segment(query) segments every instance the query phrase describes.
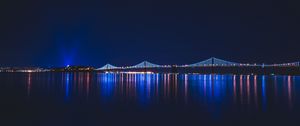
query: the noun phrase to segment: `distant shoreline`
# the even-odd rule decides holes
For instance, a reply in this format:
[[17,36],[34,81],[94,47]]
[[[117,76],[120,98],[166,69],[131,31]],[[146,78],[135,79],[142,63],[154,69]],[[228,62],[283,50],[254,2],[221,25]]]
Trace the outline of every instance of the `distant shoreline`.
[[30,73],[57,72],[87,72],[108,73],[118,73],[139,74],[164,73],[173,74],[171,73],[178,74],[226,74],[247,75],[300,75],[300,67],[298,66],[274,66],[262,67],[248,66],[240,67],[236,66],[226,67],[218,66],[196,67],[177,67],[173,66],[173,67],[160,68],[156,67],[148,68],[127,68],[115,69],[97,70],[94,68],[90,67],[86,67],[64,68],[58,68],[46,69],[42,68],[30,69],[12,69],[0,70],[0,73]]

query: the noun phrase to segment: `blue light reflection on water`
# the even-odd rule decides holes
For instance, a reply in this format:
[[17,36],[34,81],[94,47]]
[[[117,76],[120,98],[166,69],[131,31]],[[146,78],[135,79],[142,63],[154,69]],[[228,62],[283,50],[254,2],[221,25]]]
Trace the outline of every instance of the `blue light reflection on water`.
[[[170,116],[170,120],[175,121],[185,118],[185,121],[192,119],[205,121],[205,119],[219,120],[242,119],[249,121],[247,117],[255,117],[264,120],[268,118],[273,121],[280,120],[286,120],[293,121],[300,113],[300,90],[300,76],[282,76],[278,75],[274,76],[262,75],[228,75],[208,74],[204,75],[198,74],[147,74],[105,73],[69,72],[64,73],[3,73],[0,77],[2,84],[0,90],[2,100],[1,104],[7,104],[2,108],[10,108],[10,112],[16,110],[24,115],[35,111],[35,115],[43,114],[46,118],[49,113],[53,117],[59,116],[63,118],[75,115],[81,118],[92,118],[99,119],[98,114],[105,118],[111,112],[115,112],[110,117],[130,119],[129,115],[135,112],[137,113],[136,119],[141,114],[143,116],[138,119],[144,119],[144,117],[156,117],[165,119]],[[29,115],[27,119],[34,119],[38,117]],[[48,110],[44,108],[54,108]]]
[[266,84],[265,75],[263,75],[262,78],[262,108],[265,112],[267,108],[266,109],[267,102],[266,89]]
[[143,105],[145,105],[147,102],[146,93],[147,95],[147,90],[146,86],[147,86],[146,80],[147,81],[146,75],[142,74],[138,74],[140,75],[137,75],[137,81],[138,79],[137,85],[138,89],[137,87],[137,95],[139,96],[138,99],[139,103]]
[[[286,108],[293,110],[299,105],[299,101],[296,96],[299,95],[298,89],[299,91],[300,76],[278,76],[256,75],[227,75],[209,74],[205,75],[197,74],[128,74],[122,73],[118,74],[114,73],[61,73],[59,74],[62,80],[55,75],[46,75],[48,78],[44,81],[48,81],[44,87],[42,82],[40,85],[35,84],[38,79],[36,79],[37,74],[29,73],[24,80],[26,80],[27,85],[26,90],[29,97],[37,95],[41,95],[41,92],[50,92],[55,90],[48,90],[54,88],[55,83],[61,83],[60,88],[54,91],[62,91],[63,97],[65,101],[80,101],[82,97],[94,104],[126,104],[139,106],[146,109],[155,106],[163,105],[168,106],[185,106],[187,109],[194,108],[200,109],[206,111],[211,114],[210,116],[217,119],[222,119],[222,113],[232,110],[239,111],[261,111],[265,112],[272,111],[269,109],[278,109],[283,110]],[[41,78],[42,74],[37,76]],[[49,93],[53,95],[58,93]],[[39,94],[36,94],[38,89]]]
[[113,87],[115,84],[115,78],[116,74],[108,73],[104,74],[99,74],[99,79],[100,79],[99,83],[100,87],[100,91],[101,97],[104,102],[107,101],[112,100],[113,91]]
[[[282,98],[286,97],[287,104],[292,108],[298,91],[294,88],[300,87],[294,84],[299,82],[299,76],[274,76],[270,77],[264,75],[260,76],[256,75],[218,75],[210,74],[206,75],[194,74],[125,74],[105,73],[107,74],[98,73],[94,76],[90,73],[64,73],[64,87],[64,96],[65,100],[70,100],[70,97],[73,97],[84,95],[88,98],[90,94],[92,98],[99,97],[101,99],[101,103],[110,102],[114,102],[120,100],[126,101],[130,103],[138,103],[142,106],[148,106],[152,104],[170,103],[183,104],[211,104],[214,112],[223,105],[237,104],[242,105],[254,105],[257,109],[261,108],[262,110],[266,111],[271,101],[269,100],[270,95],[276,95],[274,102],[278,103]],[[32,78],[34,78],[34,74],[27,79],[29,83],[26,85],[32,85]],[[45,87],[49,87],[52,82],[47,82]],[[27,93],[33,89],[27,87]],[[50,81],[55,78],[51,75],[51,79],[46,81]],[[99,94],[98,96],[94,96],[94,94]],[[76,86],[77,90],[73,90]],[[272,82],[267,80],[272,79]]]
[[[65,100],[68,101],[69,100],[69,96],[70,82],[70,73],[66,73],[65,76]],[[72,78],[71,77],[71,79],[72,79]]]

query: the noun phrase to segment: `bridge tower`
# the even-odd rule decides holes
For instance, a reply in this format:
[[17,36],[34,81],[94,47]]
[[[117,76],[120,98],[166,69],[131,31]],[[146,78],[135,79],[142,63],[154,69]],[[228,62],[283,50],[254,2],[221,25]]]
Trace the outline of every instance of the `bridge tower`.
[[144,64],[144,72],[147,72],[147,62],[145,60],[143,64]]

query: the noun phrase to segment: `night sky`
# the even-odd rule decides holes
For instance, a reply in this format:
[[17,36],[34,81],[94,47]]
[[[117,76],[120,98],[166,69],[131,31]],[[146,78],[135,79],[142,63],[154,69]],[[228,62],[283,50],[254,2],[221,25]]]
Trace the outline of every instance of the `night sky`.
[[0,43],[0,66],[64,66],[68,64],[73,65],[91,65],[97,67],[110,63],[118,66],[123,65],[134,65],[144,60],[159,64],[185,64],[194,63],[208,58],[213,57],[239,62],[275,63],[296,61],[300,60],[300,17],[300,7],[296,0],[251,0],[247,1],[241,0],[232,1],[224,0],[184,0],[178,1],[172,0],[168,1],[162,0],[115,0],[82,2],[78,1],[63,2],[59,0],[53,0],[46,2],[47,0],[12,2],[0,1],[0,8]]

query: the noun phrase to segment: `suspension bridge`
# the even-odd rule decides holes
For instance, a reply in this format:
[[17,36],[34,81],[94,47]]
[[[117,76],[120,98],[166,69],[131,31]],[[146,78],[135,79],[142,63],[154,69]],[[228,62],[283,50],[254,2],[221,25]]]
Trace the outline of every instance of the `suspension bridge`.
[[276,73],[291,72],[295,72],[300,73],[300,62],[283,63],[279,64],[261,64],[239,63],[225,60],[213,57],[196,63],[184,65],[162,65],[156,64],[146,61],[144,61],[135,65],[131,66],[122,66],[120,67],[109,64],[104,65],[104,66],[97,69],[96,70],[96,71],[105,72],[121,72],[132,71],[145,72],[149,71],[154,72],[182,72],[187,73],[185,72],[192,73],[239,73],[237,72],[244,73]]

